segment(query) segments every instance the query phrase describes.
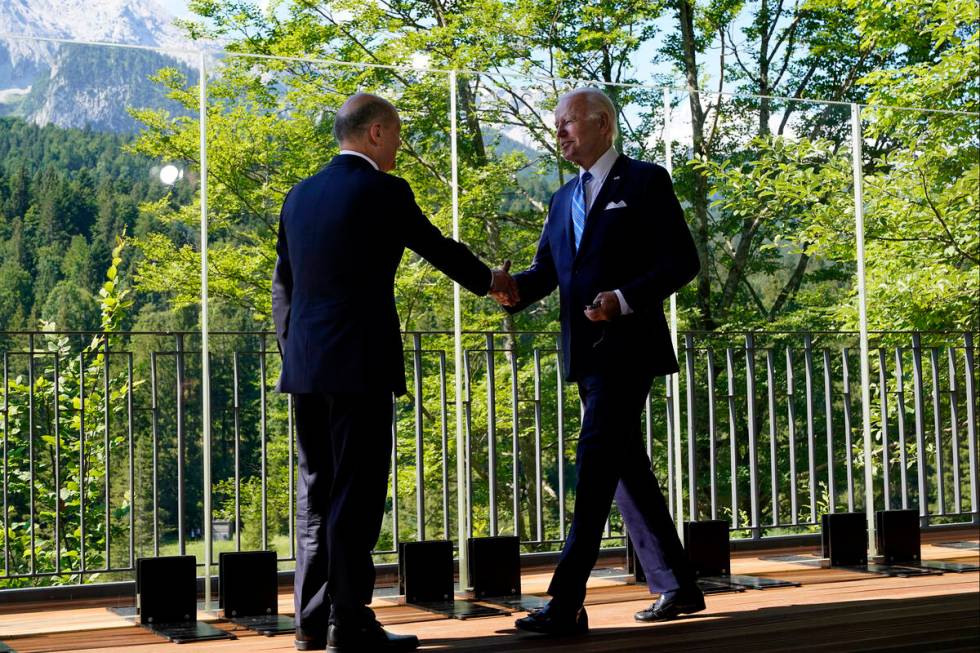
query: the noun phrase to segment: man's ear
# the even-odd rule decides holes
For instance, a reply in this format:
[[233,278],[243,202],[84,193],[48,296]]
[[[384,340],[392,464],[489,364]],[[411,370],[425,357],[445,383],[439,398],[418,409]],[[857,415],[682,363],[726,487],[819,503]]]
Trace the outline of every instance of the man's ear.
[[612,124],[611,117],[604,112],[599,114],[600,118],[600,128],[604,131],[608,130],[611,134]]
[[368,132],[369,140],[371,144],[376,145],[380,143],[382,135],[383,127],[380,123],[375,123],[370,126]]

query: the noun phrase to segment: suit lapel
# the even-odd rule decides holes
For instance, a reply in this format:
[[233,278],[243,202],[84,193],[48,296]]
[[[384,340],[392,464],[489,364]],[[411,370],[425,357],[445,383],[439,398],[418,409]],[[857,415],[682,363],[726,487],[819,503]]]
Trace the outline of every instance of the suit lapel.
[[591,233],[597,228],[594,223],[598,221],[598,217],[603,211],[610,198],[617,196],[626,170],[628,158],[624,155],[620,155],[614,163],[609,173],[593,203],[586,219],[579,249],[575,252],[576,258],[587,245]]
[[573,179],[573,182],[568,183],[557,191],[555,200],[552,209],[552,230],[551,237],[554,243],[560,243],[560,249],[563,253],[568,251],[568,257],[570,261],[574,250],[574,238],[571,220],[571,199],[575,184]]

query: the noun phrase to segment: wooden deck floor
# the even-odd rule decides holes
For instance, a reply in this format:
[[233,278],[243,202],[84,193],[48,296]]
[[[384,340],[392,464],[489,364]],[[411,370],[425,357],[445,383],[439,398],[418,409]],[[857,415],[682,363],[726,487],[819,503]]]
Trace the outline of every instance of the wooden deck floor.
[[[592,629],[587,637],[569,640],[517,634],[512,624],[516,615],[458,621],[397,604],[393,599],[377,599],[373,604],[380,620],[397,632],[418,634],[426,651],[522,651],[545,650],[586,651],[892,651],[980,651],[980,572],[906,578],[883,577],[834,569],[820,569],[804,564],[815,555],[811,548],[735,555],[732,573],[770,576],[802,583],[801,587],[760,590],[708,596],[706,612],[664,624],[647,625],[634,622],[631,615],[652,601],[645,588],[627,584],[613,569],[590,580],[587,603]],[[0,640],[21,653],[35,653],[73,650],[154,653],[162,651],[232,653],[293,650],[292,636],[264,637],[236,629],[237,640],[174,645],[108,611],[105,602],[74,602],[66,604],[0,605]],[[950,540],[978,542],[975,530],[950,534],[929,534],[923,544],[923,558],[976,563],[980,558],[976,549],[940,546]],[[543,593],[551,572],[544,570],[524,575],[524,593]],[[280,601],[282,611],[291,613],[291,595],[283,594]],[[219,627],[231,630],[234,625],[216,622]]]

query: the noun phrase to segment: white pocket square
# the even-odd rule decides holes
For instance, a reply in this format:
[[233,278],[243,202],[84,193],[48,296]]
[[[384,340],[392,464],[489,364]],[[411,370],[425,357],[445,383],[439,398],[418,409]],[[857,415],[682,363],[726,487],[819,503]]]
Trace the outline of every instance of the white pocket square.
[[616,209],[620,208],[624,208],[628,205],[623,201],[619,201],[617,202],[610,202],[605,206],[605,210]]

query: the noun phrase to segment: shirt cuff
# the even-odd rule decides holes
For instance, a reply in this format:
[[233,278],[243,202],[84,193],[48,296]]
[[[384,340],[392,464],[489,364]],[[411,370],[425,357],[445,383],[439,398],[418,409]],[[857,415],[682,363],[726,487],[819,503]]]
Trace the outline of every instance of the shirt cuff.
[[628,315],[634,312],[633,311],[628,304],[625,299],[620,289],[615,289],[614,292],[616,295],[619,303],[621,315]]

